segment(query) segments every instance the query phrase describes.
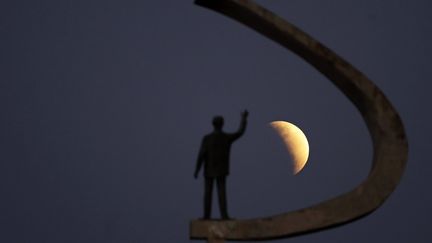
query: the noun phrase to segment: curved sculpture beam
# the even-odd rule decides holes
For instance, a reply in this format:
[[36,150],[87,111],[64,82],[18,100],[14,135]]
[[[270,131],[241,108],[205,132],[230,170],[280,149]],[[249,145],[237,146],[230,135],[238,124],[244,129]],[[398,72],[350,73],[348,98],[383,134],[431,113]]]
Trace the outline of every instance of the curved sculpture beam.
[[246,25],[287,48],[301,57],[327,77],[350,99],[360,112],[366,123],[373,142],[373,165],[367,179],[351,191],[332,199],[304,209],[264,218],[243,220],[217,221],[192,220],[190,227],[190,237],[194,239],[208,239],[209,241],[220,242],[224,240],[263,240],[287,237],[324,229],[348,223],[372,212],[382,204],[398,185],[405,167],[408,153],[408,145],[403,125],[399,115],[385,96],[367,77],[332,51],[296,27],[269,11],[249,0],[196,0],[196,4],[212,9],[228,16]]

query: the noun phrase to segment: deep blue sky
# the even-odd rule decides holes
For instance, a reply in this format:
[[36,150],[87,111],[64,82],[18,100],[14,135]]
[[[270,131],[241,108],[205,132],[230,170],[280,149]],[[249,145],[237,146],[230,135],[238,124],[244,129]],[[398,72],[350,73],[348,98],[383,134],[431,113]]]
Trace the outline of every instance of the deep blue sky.
[[[306,207],[350,190],[366,177],[371,165],[371,142],[365,126],[354,106],[324,77],[295,55],[264,37],[232,20],[184,0],[152,1],[72,1],[54,0],[28,1],[2,0],[0,8],[0,242],[58,243],[135,242],[193,242],[188,239],[188,220],[202,216],[202,176],[197,182],[192,176],[199,145],[203,135],[211,131],[211,118],[218,114],[226,116],[226,131],[233,131],[238,127],[241,109],[250,110],[250,121],[246,134],[233,146],[231,172],[228,182],[229,209],[234,218],[248,218],[266,216]],[[278,242],[427,242],[430,238],[430,218],[432,214],[432,198],[429,187],[432,169],[429,156],[432,117],[430,111],[432,36],[430,29],[432,2],[425,0],[406,1],[302,0],[260,0],[261,4],[279,14],[335,51],[363,72],[379,86],[398,110],[405,124],[410,146],[410,153],[406,171],[400,185],[382,207],[369,216],[346,226]],[[291,176],[290,159],[279,138],[267,124],[275,120],[290,121],[303,129],[309,140],[311,151],[309,163],[298,176]]]

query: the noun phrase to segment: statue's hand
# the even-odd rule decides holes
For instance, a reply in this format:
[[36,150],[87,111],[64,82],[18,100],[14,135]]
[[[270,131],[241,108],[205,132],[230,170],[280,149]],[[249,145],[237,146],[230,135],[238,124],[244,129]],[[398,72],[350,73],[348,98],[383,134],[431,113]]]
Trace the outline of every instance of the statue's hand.
[[241,114],[242,118],[246,119],[248,117],[249,113],[247,110],[244,110]]

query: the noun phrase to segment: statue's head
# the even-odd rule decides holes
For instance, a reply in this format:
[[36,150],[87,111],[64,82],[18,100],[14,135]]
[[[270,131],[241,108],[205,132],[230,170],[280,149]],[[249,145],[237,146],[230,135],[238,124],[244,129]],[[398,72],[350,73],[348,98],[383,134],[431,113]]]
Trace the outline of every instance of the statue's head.
[[213,119],[212,123],[216,131],[217,130],[221,130],[224,124],[224,118],[221,116],[215,116]]

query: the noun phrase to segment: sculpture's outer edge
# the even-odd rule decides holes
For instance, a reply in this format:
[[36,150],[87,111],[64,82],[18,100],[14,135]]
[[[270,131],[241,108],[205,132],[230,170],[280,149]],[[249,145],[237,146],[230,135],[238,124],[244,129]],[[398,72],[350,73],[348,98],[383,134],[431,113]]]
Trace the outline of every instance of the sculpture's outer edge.
[[262,240],[286,237],[303,234],[336,226],[350,222],[368,214],[379,207],[396,188],[401,178],[406,164],[408,153],[408,145],[403,125],[399,115],[381,91],[364,75],[332,51],[296,27],[250,0],[196,0],[195,3],[226,15],[248,26],[297,54],[331,80],[352,102],[360,112],[366,123],[373,142],[373,163],[367,179],[351,191],[332,199],[304,209],[264,218],[242,220],[220,221],[214,221],[192,220],[190,227],[190,237],[196,239],[208,239],[216,237],[220,239],[235,240]]

